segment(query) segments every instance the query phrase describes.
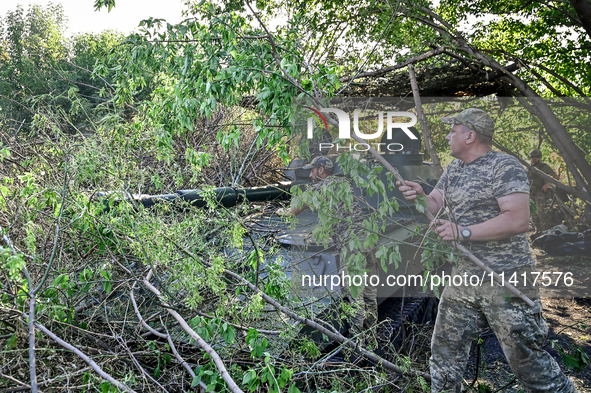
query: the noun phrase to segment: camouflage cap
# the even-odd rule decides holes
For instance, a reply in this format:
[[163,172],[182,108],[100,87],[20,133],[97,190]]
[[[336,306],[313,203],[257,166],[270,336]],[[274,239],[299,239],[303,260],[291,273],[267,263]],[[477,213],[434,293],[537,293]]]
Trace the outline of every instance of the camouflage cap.
[[334,166],[334,165],[331,159],[325,156],[317,156],[308,164],[303,166],[303,169],[309,169],[321,167],[326,168],[324,169],[331,172]]
[[532,149],[529,153],[529,157],[532,158],[541,158],[542,156],[542,154],[540,150],[536,149]]
[[475,108],[469,108],[454,117],[441,117],[441,122],[448,124],[461,124],[481,134],[492,137],[494,133],[494,122],[488,114],[482,110]]

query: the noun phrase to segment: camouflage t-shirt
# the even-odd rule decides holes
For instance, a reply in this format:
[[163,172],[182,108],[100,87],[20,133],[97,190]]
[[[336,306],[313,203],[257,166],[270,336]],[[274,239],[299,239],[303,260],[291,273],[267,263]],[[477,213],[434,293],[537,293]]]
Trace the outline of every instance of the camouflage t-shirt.
[[[542,191],[542,188],[548,181],[541,176],[533,170],[529,168],[528,174],[531,184],[530,188],[530,192],[533,194],[537,192]],[[537,163],[532,165],[532,166],[553,177],[556,178],[557,176],[553,169],[547,164],[542,162],[537,162]]]
[[335,176],[329,176],[321,181],[313,184],[307,189],[312,192],[316,192],[324,198],[337,198],[335,190],[339,189],[343,185],[348,186],[351,191],[351,199],[347,201],[340,199],[329,215],[333,241],[338,248],[346,244],[350,239],[353,232],[363,241],[364,240],[363,231],[361,225],[363,221],[362,209],[358,198],[353,191],[353,187],[347,178]]
[[[444,206],[449,208],[450,220],[461,226],[468,226],[481,223],[498,216],[501,212],[497,199],[513,193],[529,193],[529,185],[527,173],[516,158],[496,151],[490,151],[468,164],[461,160],[455,160],[448,166],[437,184],[435,188],[443,191]],[[472,241],[464,244],[473,254],[499,273],[534,264],[529,248],[528,240],[525,233],[497,241]],[[479,268],[465,258],[461,258],[459,268],[464,271],[473,271]]]

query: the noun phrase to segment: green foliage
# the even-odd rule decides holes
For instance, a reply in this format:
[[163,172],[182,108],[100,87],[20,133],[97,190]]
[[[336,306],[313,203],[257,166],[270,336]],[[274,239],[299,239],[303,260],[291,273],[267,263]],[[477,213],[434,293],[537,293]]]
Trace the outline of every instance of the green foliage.
[[416,200],[416,204],[415,206],[418,212],[419,211],[421,213],[425,213],[427,208],[426,202],[425,201],[425,197],[421,196],[417,196]]
[[[584,89],[588,89],[581,82],[590,71],[588,62],[581,63],[579,59],[588,58],[590,48],[582,43],[589,39],[579,20],[575,11],[568,2],[555,5],[537,1],[530,2],[522,1],[464,1],[453,0],[442,2],[439,7],[445,17],[458,24],[471,18],[480,19],[466,34],[475,45],[491,52],[500,59],[509,59],[514,56],[545,66]],[[556,77],[544,71],[540,71],[555,87],[560,94],[578,96],[577,92],[561,83]],[[536,86],[545,95],[556,95],[539,81]],[[495,17],[482,18],[486,15]]]
[[450,262],[456,262],[458,257],[458,251],[453,248],[449,243],[439,241],[435,232],[431,230],[426,233],[424,241],[424,250],[421,257],[421,261],[427,270],[431,270],[439,266],[442,260],[446,260]]
[[[273,246],[247,228],[248,218],[265,210],[254,205],[224,209],[213,198],[211,187],[261,184],[259,164],[269,162],[269,172],[295,154],[285,143],[291,138],[292,99],[340,95],[342,76],[402,61],[442,43],[453,49],[436,31],[416,22],[427,2],[386,3],[371,1],[256,2],[263,22],[289,9],[287,21],[273,30],[273,41],[239,1],[221,4],[204,2],[190,6],[188,18],[175,26],[156,19],[145,20],[139,33],[125,38],[111,32],[78,35],[67,41],[63,34],[65,24],[61,6],[18,8],[1,20],[0,39],[0,125],[6,131],[0,138],[0,164],[5,171],[0,186],[0,213],[9,217],[10,227],[1,233],[10,235],[18,249],[0,246],[0,270],[8,279],[2,288],[1,306],[21,311],[28,307],[29,291],[21,271],[27,266],[39,288],[35,318],[80,345],[91,346],[86,330],[117,327],[96,337],[114,347],[120,345],[113,335],[146,351],[138,360],[153,377],[175,389],[186,375],[180,364],[172,363],[171,348],[140,336],[141,326],[129,301],[130,291],[137,296],[139,311],[154,329],[166,328],[173,339],[196,352],[181,331],[166,318],[165,304],[189,319],[191,327],[226,360],[232,359],[231,375],[245,390],[299,393],[293,380],[295,373],[323,377],[308,361],[322,357],[324,347],[309,339],[300,340],[295,351],[285,344],[300,331],[287,317],[269,312],[261,295],[224,274],[229,270],[237,272],[272,298],[310,318],[309,311],[288,294],[290,284]],[[326,192],[334,197],[325,199],[312,192],[297,192],[297,202],[318,211],[321,224],[314,232],[315,241],[327,244],[332,234],[328,228],[343,217],[331,217],[330,210],[341,201],[350,209],[353,202],[351,186],[360,188],[381,201],[360,224],[364,237],[353,236],[341,257],[349,262],[350,274],[364,273],[361,251],[375,248],[383,270],[401,265],[400,242],[384,235],[399,204],[385,193],[395,183],[391,175],[350,155],[341,155],[339,164],[353,181]],[[510,3],[478,3],[506,15],[479,25],[469,39],[503,63],[516,56],[543,64],[580,85],[589,67],[577,63],[577,57],[586,58],[588,48],[575,48],[575,38],[559,28],[569,21],[553,21],[546,37],[542,17],[557,16],[536,2],[526,7],[531,21],[513,17],[516,8]],[[496,107],[484,100],[487,109],[499,112],[499,141],[524,152],[535,146],[550,154],[553,146],[537,134],[511,133],[516,127],[541,128],[536,118],[524,116],[511,105]],[[158,204],[149,211],[129,199],[130,194],[163,194],[190,187],[205,190],[206,210],[182,203]],[[110,357],[93,356],[105,348],[88,352],[114,375],[139,391],[153,387],[133,378],[137,371],[129,357],[113,366]],[[200,353],[192,387],[203,381],[210,392],[228,389],[210,357]],[[432,269],[444,258],[454,260],[457,255],[429,233],[424,242],[423,264]],[[456,29],[468,14],[481,12],[462,1],[447,1],[437,9]],[[1,324],[6,350],[26,354],[26,345],[12,326]],[[89,373],[72,377],[90,391],[115,391],[114,387]],[[387,383],[387,376],[361,375],[343,383],[343,390]],[[569,131],[583,150],[591,151],[584,123]],[[582,352],[564,350],[566,362],[574,367],[589,363]],[[163,298],[158,299],[141,283],[148,269]],[[433,127],[438,151],[447,150],[442,126]],[[560,93],[573,94],[556,76],[542,72]],[[574,124],[570,108],[560,109],[556,109],[566,124]],[[95,8],[115,6],[113,0],[96,0]],[[262,334],[262,328],[282,330],[281,336]],[[533,84],[541,94],[551,95],[542,84]],[[238,334],[235,325],[248,328],[246,337]],[[442,106],[432,111],[444,113],[453,109]],[[401,359],[403,367],[411,367],[411,359]],[[233,361],[243,356],[248,365]],[[344,306],[344,315],[355,311]],[[430,64],[443,64],[439,57]]]
[[246,343],[252,348],[251,357],[258,358],[262,357],[268,345],[268,340],[265,338],[260,338],[257,329],[249,329],[246,338]]
[[222,325],[222,330],[221,334],[226,343],[229,345],[233,344],[235,339],[236,334],[235,332],[235,328],[227,323],[228,322],[224,322]]
[[14,348],[17,344],[17,335],[15,332],[7,341],[6,346],[6,350],[10,350]]
[[321,352],[315,342],[306,338],[302,338],[302,339],[299,343],[299,351],[305,356],[312,359],[317,359],[321,354]]
[[529,202],[529,206],[530,214],[531,216],[536,215],[538,211],[538,207],[536,205],[534,200],[530,198]]
[[552,347],[557,349],[561,357],[562,362],[567,368],[575,371],[576,372],[580,372],[584,369],[591,364],[589,357],[585,351],[585,349],[580,346],[569,346],[566,348],[559,344],[557,340],[552,340],[551,343]]
[[7,275],[10,280],[16,283],[21,283],[25,281],[21,274],[22,270],[26,265],[26,262],[22,253],[13,254],[9,248],[0,247],[0,262],[3,270],[7,271]]
[[110,384],[110,383],[105,381],[100,384],[99,387],[101,391],[101,393],[105,393],[116,392],[118,391],[118,389]]
[[[264,368],[259,372],[251,369],[244,373],[242,383],[252,392],[256,391],[263,383],[267,388],[269,392],[278,393],[291,381],[293,373],[293,369],[282,367],[276,369],[274,360],[270,357],[269,353],[265,353],[264,364]],[[288,390],[290,392],[299,392],[295,386],[296,385],[291,385]]]
[[421,391],[426,392],[430,391],[430,386],[424,378],[420,376],[418,376],[417,379],[417,381],[420,387]]
[[112,286],[111,274],[112,273],[107,270],[104,270],[100,271],[100,275],[105,279],[102,282],[102,286],[105,292],[107,293],[111,292]]
[[[134,93],[155,81],[155,87],[150,100],[141,103],[141,113],[147,114],[141,121],[161,130],[155,137],[161,158],[170,159],[170,137],[195,130],[194,119],[201,117],[210,118],[217,116],[223,108],[237,105],[244,96],[256,96],[256,111],[259,115],[252,118],[249,123],[257,135],[256,144],[258,149],[265,140],[270,149],[284,149],[283,140],[290,135],[291,102],[295,96],[310,94],[313,86],[329,94],[338,82],[335,68],[327,68],[311,75],[304,63],[297,39],[301,22],[295,22],[286,29],[276,32],[273,44],[264,38],[264,31],[251,20],[234,11],[203,2],[192,10],[196,16],[177,25],[167,25],[165,31],[159,30],[159,21],[151,19],[142,22],[142,33],[127,38],[128,52],[121,54],[114,54],[102,68],[114,71],[117,87],[115,100],[120,104],[131,101]],[[223,149],[238,148],[245,127],[238,125],[217,131],[217,139]],[[307,80],[307,90],[298,89],[292,81]],[[187,156],[193,163],[197,159],[192,152]]]
[[104,7],[106,7],[109,13],[115,6],[115,1],[113,0],[95,0],[94,5],[95,11],[99,11],[100,10]]
[[10,152],[9,148],[5,146],[0,142],[0,162],[4,161],[5,158],[9,158],[10,156]]
[[61,4],[49,4],[46,8],[32,4],[26,12],[20,5],[0,19],[0,105],[0,119],[5,119],[15,135],[26,130],[38,134],[40,128],[44,128],[50,120],[48,116],[58,119],[60,129],[72,132],[79,132],[94,127],[94,122],[100,118],[91,112],[101,108],[105,101],[105,89],[111,89],[107,76],[96,80],[92,70],[96,61],[118,45],[122,36],[109,32],[98,34],[84,34],[68,39],[64,36],[66,21]]
[[[303,192],[297,189],[293,189],[294,195],[292,206],[297,207],[304,205],[317,212],[319,225],[312,230],[312,235],[316,243],[327,245],[334,235],[335,228],[347,225],[346,235],[350,237],[347,247],[341,247],[341,260],[346,261],[348,274],[362,276],[365,272],[366,259],[362,252],[377,249],[376,256],[379,260],[383,270],[387,271],[389,265],[393,265],[397,268],[401,261],[400,249],[396,241],[385,238],[380,239],[389,229],[388,225],[392,223],[392,217],[399,207],[395,198],[388,198],[381,167],[369,167],[351,154],[341,154],[338,159],[338,163],[343,170],[352,180],[356,186],[367,191],[370,196],[376,195],[379,199],[379,205],[364,217],[360,228],[358,223],[353,221],[355,205],[355,198],[352,186],[349,182],[332,182],[325,184],[318,190],[307,190]],[[350,289],[354,297],[361,288],[353,285]],[[389,185],[394,184],[389,176],[385,176]]]
[[223,382],[220,377],[219,373],[214,370],[210,363],[209,367],[198,366],[195,370],[196,377],[193,380],[192,385],[197,386],[202,379],[206,385],[206,392],[214,392],[219,391],[223,389]]
[[491,387],[487,384],[483,383],[478,383],[477,388],[477,392],[480,393],[492,393],[493,391]]

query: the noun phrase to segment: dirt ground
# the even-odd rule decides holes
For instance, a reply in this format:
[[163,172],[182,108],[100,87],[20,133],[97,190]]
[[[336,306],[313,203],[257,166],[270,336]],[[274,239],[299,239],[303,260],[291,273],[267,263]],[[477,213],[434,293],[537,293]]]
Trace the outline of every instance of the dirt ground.
[[[549,327],[549,333],[545,349],[556,359],[564,373],[572,379],[579,392],[591,392],[591,365],[587,365],[583,370],[577,371],[565,365],[564,356],[573,356],[581,366],[584,362],[584,355],[576,351],[583,351],[591,359],[591,288],[591,257],[552,257],[540,250],[532,250],[537,262],[535,271],[545,272],[572,272],[573,282],[572,286],[558,290],[554,288],[546,288],[541,291],[544,315]],[[492,332],[488,331],[481,336],[484,340],[479,363],[476,354],[476,346],[473,347],[465,379],[471,383],[474,379],[476,364],[480,363],[478,381],[473,385],[485,384],[493,389],[488,390],[481,387],[480,392],[491,392],[518,393],[522,387],[516,382],[506,361],[496,337]],[[563,356],[560,352],[559,348],[563,349]]]

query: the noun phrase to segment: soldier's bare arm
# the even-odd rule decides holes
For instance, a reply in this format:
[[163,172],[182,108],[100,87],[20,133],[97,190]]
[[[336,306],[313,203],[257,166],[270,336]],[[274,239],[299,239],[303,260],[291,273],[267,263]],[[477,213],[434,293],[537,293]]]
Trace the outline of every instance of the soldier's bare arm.
[[[471,232],[470,241],[488,241],[499,240],[511,237],[528,231],[529,226],[529,194],[523,193],[515,193],[496,199],[502,212],[499,216],[479,224],[468,226]],[[462,240],[460,234],[462,227],[447,220],[440,219],[436,219],[434,230],[442,240],[448,241],[457,240]]]

